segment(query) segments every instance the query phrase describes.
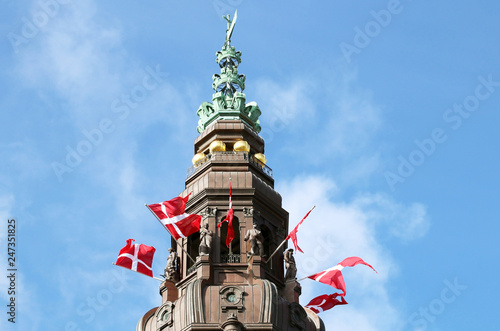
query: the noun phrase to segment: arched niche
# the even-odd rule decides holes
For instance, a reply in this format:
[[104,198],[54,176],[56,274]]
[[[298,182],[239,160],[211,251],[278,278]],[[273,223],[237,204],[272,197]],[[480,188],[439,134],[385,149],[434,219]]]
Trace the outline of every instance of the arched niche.
[[[232,221],[235,236],[228,248],[226,245],[226,241],[228,228],[228,222],[223,222],[220,228],[218,228],[219,234],[220,256],[220,262],[233,263],[240,262],[241,247],[240,238],[240,223],[238,217],[233,216],[233,223]],[[220,219],[221,223],[226,218],[226,214]]]
[[264,252],[260,255],[266,258],[269,257],[274,250],[275,248],[273,244],[273,236],[272,232],[265,224],[261,224],[260,226],[260,230],[262,234],[263,240],[263,246]]
[[[191,257],[195,260],[196,260],[196,258],[199,254],[200,236],[199,232],[196,232],[189,236],[188,239],[187,247],[187,251]],[[188,269],[195,264],[193,262],[191,259],[187,258],[187,263]]]

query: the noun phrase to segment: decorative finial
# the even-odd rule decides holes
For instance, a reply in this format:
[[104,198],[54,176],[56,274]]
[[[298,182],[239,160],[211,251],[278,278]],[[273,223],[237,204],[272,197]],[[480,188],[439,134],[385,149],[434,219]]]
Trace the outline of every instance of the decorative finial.
[[259,119],[261,112],[256,102],[250,102],[246,103],[246,97],[243,91],[245,88],[245,75],[238,73],[238,67],[241,62],[241,51],[236,51],[235,47],[230,45],[231,41],[231,37],[237,20],[237,12],[236,10],[232,20],[230,15],[222,16],[227,22],[226,38],[222,49],[216,53],[216,61],[219,65],[221,71],[220,74],[214,74],[212,87],[215,92],[212,97],[212,103],[207,102],[203,102],[198,109],[197,113],[200,118],[197,130],[201,133],[212,123],[218,120],[232,120],[239,119],[258,133],[261,129]]

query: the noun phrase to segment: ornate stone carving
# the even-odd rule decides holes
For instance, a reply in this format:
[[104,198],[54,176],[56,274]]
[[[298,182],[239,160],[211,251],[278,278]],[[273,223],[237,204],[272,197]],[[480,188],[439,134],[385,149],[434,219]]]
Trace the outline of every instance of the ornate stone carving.
[[244,216],[249,217],[254,215],[254,208],[252,207],[243,207],[243,210]]
[[204,217],[215,217],[217,212],[217,207],[206,207],[205,209],[201,211],[200,215]]
[[171,302],[166,302],[161,306],[160,306],[156,312],[157,326],[158,330],[162,330],[166,329],[171,326],[172,326],[173,322],[173,312],[174,304]]
[[290,280],[295,280],[297,271],[295,260],[293,254],[293,249],[289,249],[285,252],[284,256],[285,266],[286,268],[285,281]]
[[244,292],[242,288],[235,286],[227,286],[220,289],[220,293],[221,303],[221,308],[223,312],[227,312],[229,310],[234,309],[242,313],[244,307],[243,300],[243,296]]
[[255,222],[252,229],[247,230],[244,240],[250,242],[251,246],[251,250],[247,253],[248,259],[249,257],[259,255],[257,256],[262,256],[264,252],[263,247],[263,236],[257,224]]
[[212,244],[213,232],[209,230],[209,225],[207,221],[200,229],[200,240],[199,251],[199,255],[202,256],[210,255],[210,254],[212,250]]
[[176,252],[173,248],[169,248],[169,252],[170,254],[167,259],[167,264],[164,271],[164,276],[166,280],[169,280],[173,282],[178,282],[179,280],[179,260],[178,256]]

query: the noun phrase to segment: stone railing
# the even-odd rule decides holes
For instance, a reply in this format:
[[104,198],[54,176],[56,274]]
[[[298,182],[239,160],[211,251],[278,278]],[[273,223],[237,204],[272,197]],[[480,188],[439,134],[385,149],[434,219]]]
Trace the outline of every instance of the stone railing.
[[258,160],[248,153],[244,152],[235,152],[228,151],[224,152],[216,152],[207,155],[195,165],[187,169],[187,178],[188,178],[195,174],[199,169],[203,168],[206,163],[210,163],[213,161],[247,161],[263,172],[263,173],[272,178],[273,177],[273,173],[272,169]]
[[273,173],[271,168],[264,164],[253,156],[250,156],[250,163],[254,164],[254,165],[267,175],[272,178],[273,177]]
[[241,255],[239,254],[222,254],[220,257],[220,262],[223,263],[240,263],[241,261]]

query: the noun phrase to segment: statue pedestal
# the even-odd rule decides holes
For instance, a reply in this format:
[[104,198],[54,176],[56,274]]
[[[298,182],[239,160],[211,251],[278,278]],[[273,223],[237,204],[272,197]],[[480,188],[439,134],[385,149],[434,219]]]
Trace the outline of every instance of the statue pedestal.
[[252,258],[251,256],[252,269],[254,278],[263,278],[263,277],[265,273],[263,269],[263,265],[265,262],[263,258],[259,256],[253,256]]
[[196,259],[197,278],[200,279],[211,279],[212,277],[211,259],[209,255],[204,255],[202,256],[198,256]]
[[160,294],[162,297],[162,302],[173,302],[177,300],[178,298],[178,290],[174,283],[172,281],[166,280],[160,285]]
[[283,295],[284,299],[291,303],[293,302],[298,303],[299,303],[299,297],[301,294],[301,288],[300,283],[295,280],[297,279],[292,279],[294,280],[287,280],[285,284],[285,289],[284,287]]

